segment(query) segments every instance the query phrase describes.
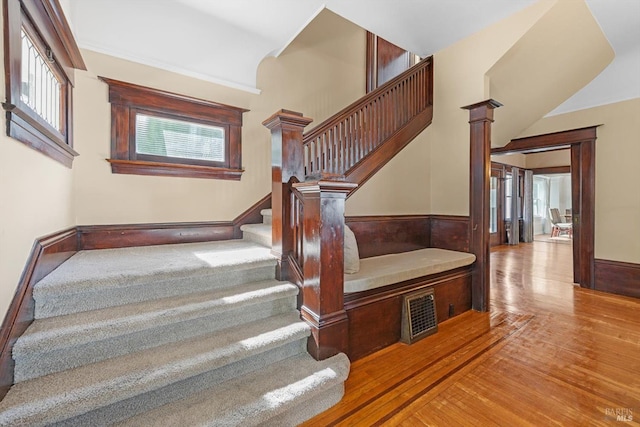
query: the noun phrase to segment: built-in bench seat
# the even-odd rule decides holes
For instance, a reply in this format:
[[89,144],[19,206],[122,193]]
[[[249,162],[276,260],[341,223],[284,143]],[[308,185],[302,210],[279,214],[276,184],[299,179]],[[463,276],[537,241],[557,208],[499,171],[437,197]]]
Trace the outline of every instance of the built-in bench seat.
[[431,286],[434,290],[438,323],[457,315],[471,308],[471,277],[472,265],[476,258],[474,254],[437,248],[424,248],[405,252],[380,255],[361,259],[359,272],[344,275],[344,304],[349,326],[349,345],[347,353],[352,361],[356,360],[399,341],[401,333],[402,309],[404,296]]
[[360,260],[360,269],[357,273],[345,274],[344,283],[344,290],[345,294],[361,292],[394,284],[455,269],[472,264],[476,258],[474,254],[436,248],[426,248],[413,251],[377,256]]

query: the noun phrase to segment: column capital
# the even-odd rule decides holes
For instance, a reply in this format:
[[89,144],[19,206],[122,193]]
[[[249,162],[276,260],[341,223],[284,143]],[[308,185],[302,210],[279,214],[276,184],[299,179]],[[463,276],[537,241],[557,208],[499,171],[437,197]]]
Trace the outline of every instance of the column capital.
[[493,121],[493,110],[502,106],[502,104],[492,99],[487,100],[483,101],[466,106],[460,108],[465,109],[470,111],[470,118],[469,122],[488,120]]

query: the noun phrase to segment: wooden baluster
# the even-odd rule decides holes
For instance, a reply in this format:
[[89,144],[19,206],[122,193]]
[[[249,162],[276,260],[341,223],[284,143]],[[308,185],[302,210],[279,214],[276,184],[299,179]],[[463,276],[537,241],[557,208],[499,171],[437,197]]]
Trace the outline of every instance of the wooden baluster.
[[305,117],[300,113],[286,110],[280,110],[262,123],[271,130],[272,154],[272,254],[277,257],[278,265],[276,275],[279,280],[289,280],[290,274],[286,257],[293,251],[293,238],[291,218],[291,192],[290,181],[294,178],[300,181],[304,180],[303,150],[302,139],[304,128],[313,120]]
[[303,284],[302,288],[303,300],[301,311],[302,318],[311,326],[312,335],[308,341],[308,351],[318,361],[347,350],[348,342],[348,321],[344,306],[344,254],[343,250],[344,230],[344,207],[346,195],[358,185],[352,183],[328,181],[314,181],[294,184],[294,188],[302,195],[304,208],[303,231]]

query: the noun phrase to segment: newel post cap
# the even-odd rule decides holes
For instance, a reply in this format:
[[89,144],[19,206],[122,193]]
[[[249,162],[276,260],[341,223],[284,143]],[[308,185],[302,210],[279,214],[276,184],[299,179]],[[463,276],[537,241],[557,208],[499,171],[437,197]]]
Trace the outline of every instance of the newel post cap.
[[292,111],[284,109],[281,109],[261,123],[266,127],[271,130],[280,126],[286,126],[303,128],[313,121],[313,119],[306,117],[304,117],[302,113]]

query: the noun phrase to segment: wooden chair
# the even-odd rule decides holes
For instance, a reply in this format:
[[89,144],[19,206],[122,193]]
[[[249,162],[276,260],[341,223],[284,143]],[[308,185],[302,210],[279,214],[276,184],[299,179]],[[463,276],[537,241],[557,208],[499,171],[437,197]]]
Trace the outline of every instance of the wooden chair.
[[572,222],[562,222],[562,218],[558,208],[550,208],[549,211],[550,215],[550,219],[553,225],[552,230],[551,237],[558,237],[565,234],[572,238]]

